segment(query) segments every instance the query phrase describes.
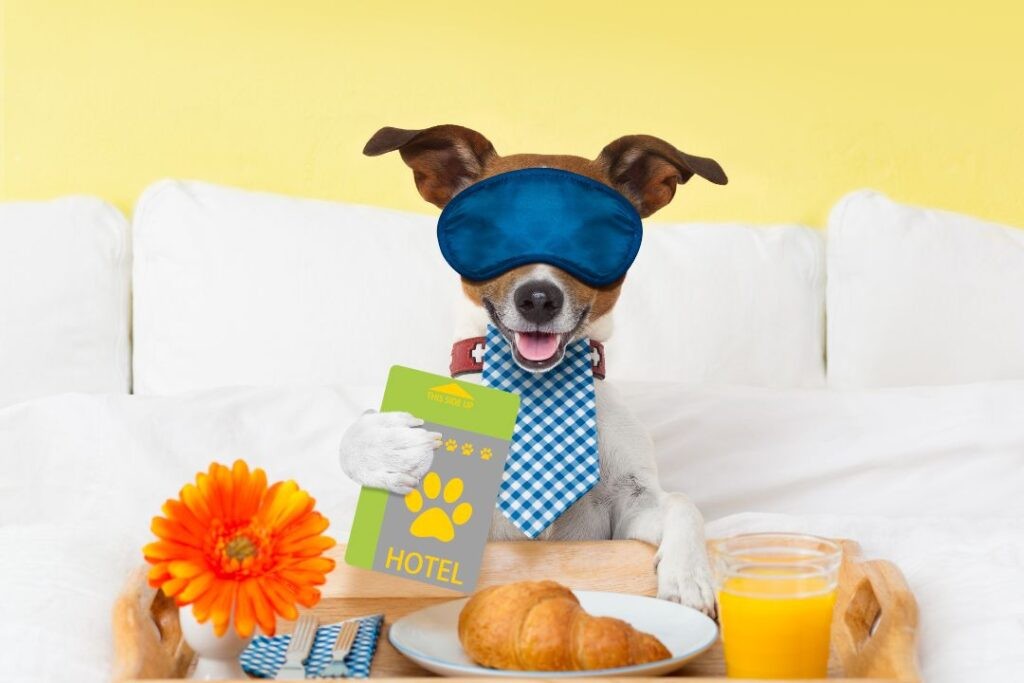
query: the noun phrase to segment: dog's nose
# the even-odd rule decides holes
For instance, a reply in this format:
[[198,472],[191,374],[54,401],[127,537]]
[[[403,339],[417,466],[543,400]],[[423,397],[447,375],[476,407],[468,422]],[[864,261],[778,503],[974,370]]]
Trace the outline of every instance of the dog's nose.
[[561,311],[564,301],[564,294],[556,285],[550,282],[541,280],[533,280],[520,285],[514,292],[515,305],[520,314],[527,320],[536,324],[541,324],[551,321]]

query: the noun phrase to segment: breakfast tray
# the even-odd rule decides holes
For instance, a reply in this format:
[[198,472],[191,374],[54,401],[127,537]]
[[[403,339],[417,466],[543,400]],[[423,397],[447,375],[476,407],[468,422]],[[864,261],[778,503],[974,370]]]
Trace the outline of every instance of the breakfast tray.
[[[833,622],[829,680],[851,683],[881,680],[920,683],[916,657],[917,605],[898,567],[885,560],[863,561],[858,544],[842,540],[844,552]],[[635,541],[596,541],[592,542],[509,542],[488,544],[477,588],[519,580],[553,579],[578,590],[595,590],[655,595],[654,547]],[[372,678],[391,679],[429,678],[434,676],[398,653],[387,640],[387,630],[396,618],[434,604],[464,596],[454,591],[349,566],[344,563],[344,545],[329,551],[338,564],[322,591],[323,599],[315,610],[323,623],[376,613],[385,614],[385,624],[370,673]],[[193,655],[183,643],[175,604],[146,587],[143,569],[131,581],[114,608],[115,682],[180,678],[188,671]],[[726,671],[720,642],[674,675],[698,683],[721,679]],[[281,631],[288,632],[292,624],[282,623]]]

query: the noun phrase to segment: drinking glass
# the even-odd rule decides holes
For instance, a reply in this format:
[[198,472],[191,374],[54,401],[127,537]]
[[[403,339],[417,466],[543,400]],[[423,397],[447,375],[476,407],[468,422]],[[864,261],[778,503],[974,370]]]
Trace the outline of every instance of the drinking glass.
[[720,622],[728,677],[745,678],[823,678],[827,676],[831,624],[842,551],[838,544],[828,539],[801,534],[760,533],[739,535],[711,542],[712,560],[717,585]]

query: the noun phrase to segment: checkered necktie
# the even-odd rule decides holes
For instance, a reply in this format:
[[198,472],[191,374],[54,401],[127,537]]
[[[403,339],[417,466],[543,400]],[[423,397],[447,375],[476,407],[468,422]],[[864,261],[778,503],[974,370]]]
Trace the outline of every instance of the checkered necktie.
[[488,325],[482,372],[483,384],[520,395],[520,408],[498,498],[498,506],[513,524],[531,539],[536,537],[597,483],[599,476],[595,392],[589,341],[585,339],[575,341],[566,347],[564,360],[545,373],[532,373],[522,369],[515,363],[509,343],[493,325]]

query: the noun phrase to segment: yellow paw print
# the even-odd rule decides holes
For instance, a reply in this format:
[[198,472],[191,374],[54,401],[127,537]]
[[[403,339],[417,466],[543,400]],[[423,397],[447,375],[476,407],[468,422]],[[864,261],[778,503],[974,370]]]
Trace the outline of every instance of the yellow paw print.
[[459,443],[453,438],[449,438],[445,443],[445,447],[447,451],[455,451]]
[[473,454],[474,448],[473,444],[469,443],[464,443],[462,446],[462,456],[469,456]]
[[492,451],[489,447],[485,447],[480,450],[480,458],[485,461],[490,459],[493,455]]
[[[439,495],[442,495],[442,484],[437,472],[428,472],[421,485],[422,491],[415,489],[405,495],[405,506],[413,513],[418,513],[409,530],[411,535],[420,538],[434,538],[444,543],[452,541],[455,537],[455,526],[461,526],[468,522],[473,513],[472,505],[467,502],[458,503],[450,512],[443,509],[441,505],[433,505]],[[464,485],[460,478],[452,477],[443,488],[443,500],[445,504],[452,505],[462,496]],[[433,504],[424,510],[425,501]]]

